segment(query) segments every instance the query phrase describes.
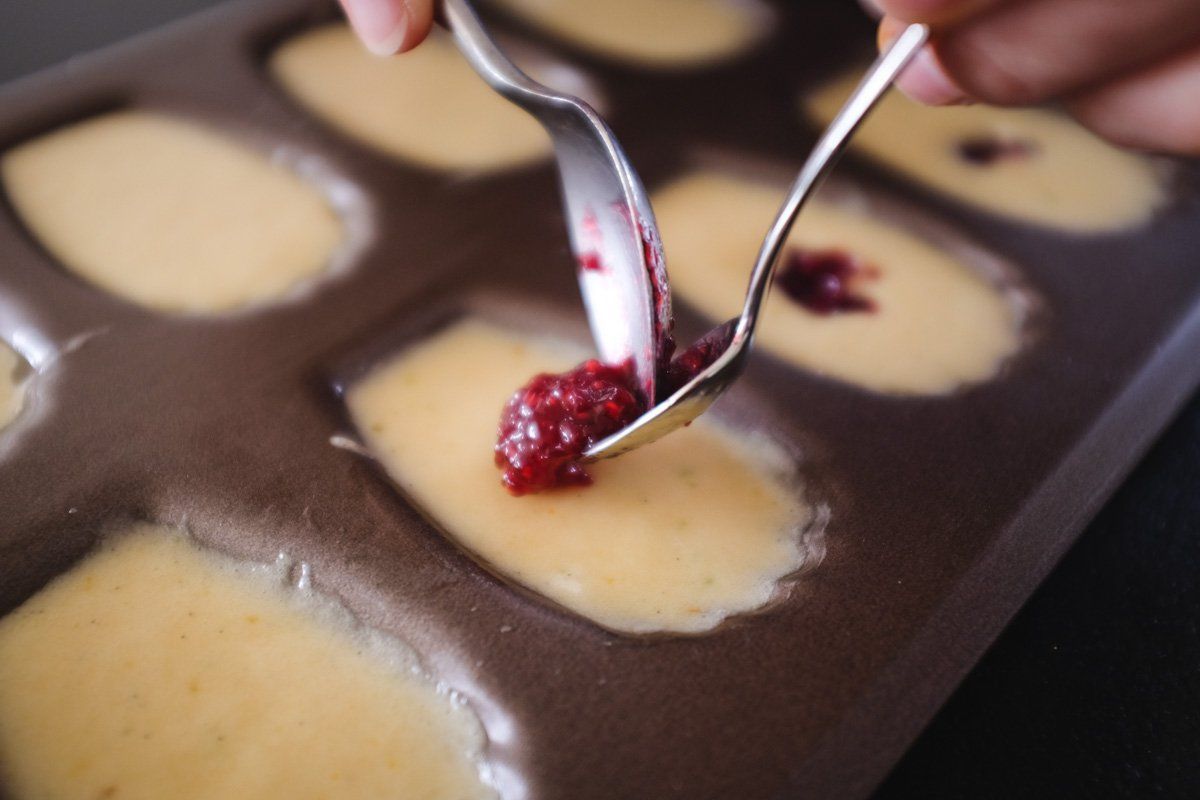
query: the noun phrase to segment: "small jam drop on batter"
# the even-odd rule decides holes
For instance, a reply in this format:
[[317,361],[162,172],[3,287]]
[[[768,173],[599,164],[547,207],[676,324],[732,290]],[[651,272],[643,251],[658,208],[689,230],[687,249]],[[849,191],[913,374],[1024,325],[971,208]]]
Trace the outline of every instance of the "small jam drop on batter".
[[961,140],[957,145],[958,154],[963,161],[976,166],[990,166],[1001,161],[1018,160],[1030,157],[1036,148],[1029,142],[1021,140],[1006,140],[996,136],[982,135]]
[[512,396],[502,413],[495,453],[496,464],[503,469],[502,481],[512,495],[521,495],[566,485],[588,485],[592,481],[579,460],[590,446],[634,421],[644,412],[645,404],[638,394],[630,366],[605,365],[593,358],[570,371],[559,375],[544,373],[536,376]]
[[871,312],[877,309],[873,300],[854,293],[854,286],[859,280],[877,277],[877,270],[863,265],[854,257],[844,252],[835,250],[815,251],[792,249],[775,276],[775,284],[789,297],[812,312],[823,315],[845,312]]

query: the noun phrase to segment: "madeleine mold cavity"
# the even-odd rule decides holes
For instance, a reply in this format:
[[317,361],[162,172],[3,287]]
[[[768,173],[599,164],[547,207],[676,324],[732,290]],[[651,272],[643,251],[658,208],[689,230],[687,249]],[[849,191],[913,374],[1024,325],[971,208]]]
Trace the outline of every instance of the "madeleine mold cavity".
[[[345,24],[333,23],[300,33],[282,42],[270,56],[270,71],[287,94],[316,117],[350,137],[399,160],[428,169],[473,172],[497,171],[550,159],[551,141],[536,119],[493,92],[470,67],[446,33],[437,28],[420,48],[388,60],[369,55]],[[604,104],[585,78],[570,67],[518,46],[513,56],[535,79],[580,95],[599,108]]]
[[[1021,345],[1028,300],[1013,284],[1014,272],[995,269],[995,260],[964,244],[952,233],[940,242],[910,229],[914,213],[884,214],[867,196],[845,189],[820,193],[803,212],[788,240],[758,338],[759,347],[801,368],[876,391],[900,395],[937,395],[992,378]],[[731,318],[740,310],[740,290],[759,247],[764,221],[772,218],[785,186],[728,170],[700,169],[681,175],[651,193],[666,247],[675,296],[715,321]]]
[[336,604],[306,588],[288,588],[277,570],[249,567],[198,549],[181,532],[141,523],[114,534],[96,551],[0,621],[0,753],[9,787],[17,797],[322,797],[390,798],[399,793],[435,800],[480,800],[497,797],[485,781],[482,727],[469,708],[423,673],[407,646],[364,628]]
[[78,122],[24,142],[0,156],[0,178],[17,214],[40,243],[67,269],[112,294],[158,310],[186,313],[222,312],[277,300],[328,268],[345,234],[328,198],[297,175],[203,123],[146,111],[119,111]]
[[[1164,169],[1148,157],[1118,150],[1059,112],[1046,109],[1006,109],[980,105],[939,108],[923,107],[896,91],[889,93],[852,141],[852,147],[912,180],[984,210],[1024,222],[1087,235],[1122,230],[1144,224],[1168,199]],[[802,94],[801,107],[815,126],[829,123],[857,83],[859,70]]]
[[[919,112],[888,99],[857,144],[873,160],[903,159],[924,173],[852,157],[799,219],[745,375],[707,416],[642,451],[591,466],[593,484],[514,498],[504,490],[492,450],[504,401],[536,372],[578,363],[587,332],[547,137],[533,121],[489,92],[441,35],[397,59],[372,59],[354,41],[331,0],[233,0],[189,20],[0,90],[0,336],[30,367],[0,349],[0,375],[26,387],[23,408],[0,437],[0,742],[5,796],[25,797],[83,780],[89,796],[131,796],[167,771],[175,745],[194,753],[178,771],[195,797],[253,796],[242,779],[277,797],[286,772],[305,781],[293,796],[370,796],[380,775],[503,800],[866,797],[1200,378],[1200,217],[1193,162],[1170,167],[1111,149],[1049,112]],[[678,341],[692,342],[737,311],[758,244],[834,97],[820,82],[872,46],[872,22],[846,0],[478,1],[505,48],[537,77],[600,102],[653,197],[675,286]],[[243,564],[269,564],[282,552],[311,592],[278,593]],[[361,742],[362,725],[402,743],[417,716],[430,722],[393,765],[385,740]],[[0,380],[0,416],[23,404]],[[239,747],[241,736],[267,736],[277,747]],[[570,28],[605,11],[610,27]]]
[[498,5],[552,35],[585,49],[617,61],[652,68],[683,68],[704,66],[730,59],[749,50],[770,31],[771,11],[757,0],[656,0],[652,3],[630,0],[496,0]]
[[808,536],[813,517],[785,455],[763,437],[736,436],[708,418],[625,459],[591,465],[594,485],[560,487],[535,496],[514,497],[503,488],[488,442],[494,440],[498,415],[511,391],[532,374],[562,370],[580,357],[561,342],[507,331],[492,324],[470,319],[458,322],[379,365],[346,393],[350,413],[369,448],[404,492],[451,538],[506,578],[611,630],[635,633],[695,633],[709,629],[728,616],[760,608],[776,594],[778,581],[812,560],[819,537]]

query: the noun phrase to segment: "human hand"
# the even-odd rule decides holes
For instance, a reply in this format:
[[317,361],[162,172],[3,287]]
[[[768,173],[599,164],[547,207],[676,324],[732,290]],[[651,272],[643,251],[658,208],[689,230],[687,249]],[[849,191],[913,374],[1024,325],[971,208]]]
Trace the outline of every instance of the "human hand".
[[927,22],[935,27],[935,39],[898,81],[900,88],[917,100],[938,106],[975,101],[1011,106],[1058,101],[1088,128],[1120,145],[1200,156],[1200,0],[865,0],[886,14],[880,26],[880,42],[890,41],[907,22]]
[[377,55],[388,56],[407,51],[418,45],[428,35],[433,19],[433,0],[340,0],[352,27],[369,50]]

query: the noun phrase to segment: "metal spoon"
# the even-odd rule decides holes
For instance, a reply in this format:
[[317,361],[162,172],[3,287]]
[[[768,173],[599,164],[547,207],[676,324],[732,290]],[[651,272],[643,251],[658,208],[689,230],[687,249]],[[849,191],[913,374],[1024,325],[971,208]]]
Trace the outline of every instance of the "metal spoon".
[[441,20],[472,67],[494,90],[534,116],[550,134],[554,144],[570,241],[579,267],[580,285],[600,359],[617,365],[631,360],[637,382],[648,403],[654,401],[658,358],[671,327],[671,310],[665,263],[655,221],[644,188],[611,130],[586,102],[541,85],[524,74],[498,48],[467,0],[442,0]]
[[654,441],[697,418],[730,386],[743,371],[749,354],[762,306],[770,288],[773,271],[798,213],[833,167],[848,143],[851,136],[903,69],[928,41],[929,29],[926,25],[910,25],[879,57],[817,143],[798,175],[766,236],[753,269],[741,314],[708,335],[721,336],[721,328],[732,329],[732,336],[726,349],[717,359],[669,397],[653,407],[627,427],[593,445],[585,454],[586,461],[617,456]]

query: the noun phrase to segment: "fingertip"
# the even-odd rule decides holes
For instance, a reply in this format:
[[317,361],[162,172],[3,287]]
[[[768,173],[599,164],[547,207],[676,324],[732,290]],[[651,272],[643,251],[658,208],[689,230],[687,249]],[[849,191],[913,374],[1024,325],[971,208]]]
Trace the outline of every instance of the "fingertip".
[[933,50],[928,46],[921,50],[909,65],[898,77],[896,83],[897,87],[911,98],[926,105],[936,106],[959,105],[969,102],[969,97],[954,81],[943,68]]
[[404,53],[416,47],[428,37],[433,25],[433,0],[398,0],[406,7],[407,23],[405,34],[400,43],[397,52]]
[[372,53],[379,56],[389,56],[399,52],[409,34],[409,20],[407,7],[402,0],[341,0],[344,11],[352,28],[367,49]]
[[353,29],[369,51],[378,56],[390,56],[413,49],[427,37],[433,24],[433,0],[340,0]]
[[[968,101],[967,95],[949,76],[931,47],[926,45],[897,77],[896,86],[911,98],[923,104],[936,106],[962,104]],[[909,24],[889,15],[881,20],[877,33],[877,46],[881,52],[887,49]]]
[[881,20],[877,29],[876,43],[880,52],[886,49],[899,35],[906,25],[894,17],[886,16]]
[[960,21],[994,4],[998,0],[869,0],[876,4],[884,13],[910,23],[919,22],[940,25],[944,25]]
[[1193,102],[1200,89],[1200,49],[1135,74],[1074,96],[1065,103],[1067,110],[1083,125],[1114,144],[1131,149],[1189,156],[1200,156],[1200,107]]
[[943,18],[964,4],[963,0],[871,0],[883,13],[908,22],[935,22]]

